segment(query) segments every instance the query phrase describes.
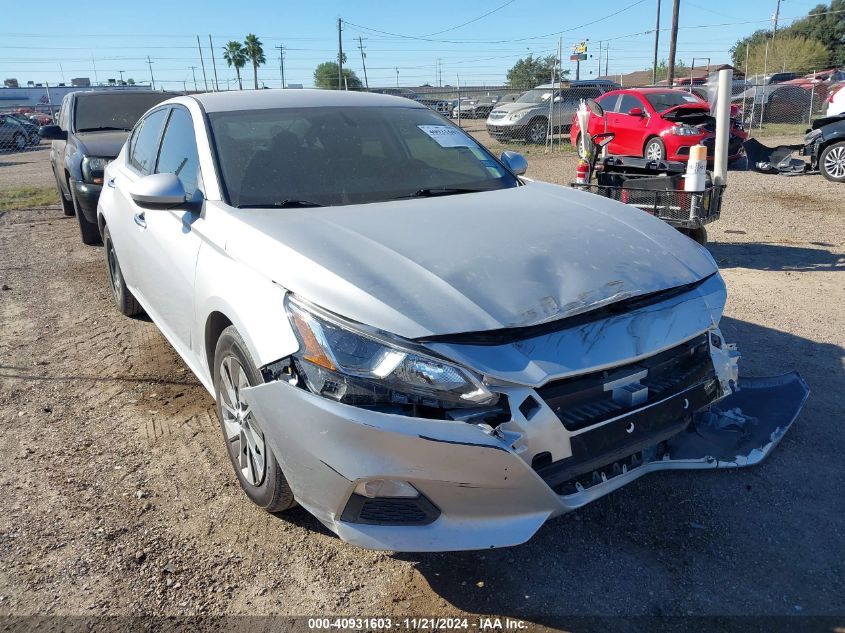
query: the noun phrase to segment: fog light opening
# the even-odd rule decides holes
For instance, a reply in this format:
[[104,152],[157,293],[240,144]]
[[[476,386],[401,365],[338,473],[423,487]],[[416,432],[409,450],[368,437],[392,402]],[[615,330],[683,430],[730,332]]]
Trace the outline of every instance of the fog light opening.
[[355,486],[355,493],[368,498],[417,498],[421,495],[414,486],[407,481],[395,480],[374,479],[360,482]]

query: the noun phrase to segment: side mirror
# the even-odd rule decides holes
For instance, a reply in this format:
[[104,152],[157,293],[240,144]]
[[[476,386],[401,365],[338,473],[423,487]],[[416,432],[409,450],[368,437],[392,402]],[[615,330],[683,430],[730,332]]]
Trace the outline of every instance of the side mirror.
[[586,104],[591,113],[598,117],[603,117],[605,113],[602,107],[598,102],[591,98],[586,99]]
[[39,127],[39,136],[47,140],[67,140],[67,132],[57,125],[47,125]]
[[143,208],[153,210],[167,210],[187,203],[185,190],[181,182],[174,173],[157,173],[142,177],[129,188],[129,194],[135,203]]
[[518,176],[526,173],[528,167],[528,163],[524,156],[520,153],[508,150],[501,153],[500,161],[514,174]]
[[636,107],[629,109],[628,114],[631,116],[642,117],[646,115],[642,109],[643,108]]

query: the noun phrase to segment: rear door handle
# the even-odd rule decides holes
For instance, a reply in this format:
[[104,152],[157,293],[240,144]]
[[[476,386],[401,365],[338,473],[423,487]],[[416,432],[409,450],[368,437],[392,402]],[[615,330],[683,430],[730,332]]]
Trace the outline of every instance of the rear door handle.
[[145,230],[147,226],[144,213],[141,212],[134,215],[134,223]]
[[114,188],[115,186],[115,178],[112,178],[107,181],[107,185],[111,188]]

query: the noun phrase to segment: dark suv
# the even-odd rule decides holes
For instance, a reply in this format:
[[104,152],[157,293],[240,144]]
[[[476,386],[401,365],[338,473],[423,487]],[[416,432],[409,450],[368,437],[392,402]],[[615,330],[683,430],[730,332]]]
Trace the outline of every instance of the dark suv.
[[175,93],[144,90],[99,90],[68,93],[63,99],[57,123],[41,127],[39,133],[45,139],[52,140],[50,162],[57,184],[65,215],[77,215],[82,241],[86,244],[95,244],[101,241],[96,219],[97,204],[103,183],[103,170],[108,163],[116,157],[137,120],[154,105],[172,97]]

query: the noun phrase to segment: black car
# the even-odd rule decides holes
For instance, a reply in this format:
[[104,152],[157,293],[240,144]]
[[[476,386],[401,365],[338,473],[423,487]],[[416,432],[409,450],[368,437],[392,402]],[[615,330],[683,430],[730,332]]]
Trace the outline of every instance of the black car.
[[176,94],[167,92],[143,90],[101,90],[73,92],[64,96],[56,125],[48,125],[40,128],[40,136],[51,141],[50,160],[65,215],[77,215],[83,244],[95,244],[101,241],[96,219],[97,204],[103,183],[103,172],[106,165],[116,157],[138,119],[150,108]]
[[841,183],[845,182],[845,114],[815,119],[804,137],[803,155],[810,157],[811,168],[816,169],[828,180]]

